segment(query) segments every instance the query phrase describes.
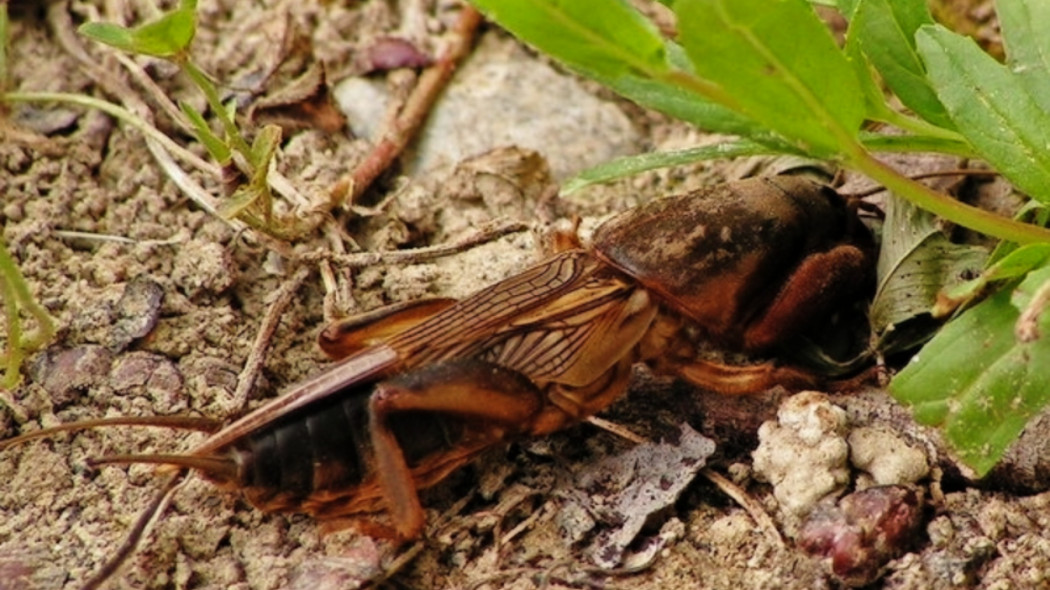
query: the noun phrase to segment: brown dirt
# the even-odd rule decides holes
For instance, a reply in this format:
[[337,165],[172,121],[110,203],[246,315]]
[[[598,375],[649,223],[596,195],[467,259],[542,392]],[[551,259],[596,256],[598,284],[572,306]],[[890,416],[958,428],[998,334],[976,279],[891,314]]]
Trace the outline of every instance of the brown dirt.
[[[90,417],[189,413],[223,419],[246,409],[235,398],[236,383],[274,296],[294,276],[294,264],[189,202],[150,156],[139,133],[98,113],[71,107],[35,103],[15,105],[0,131],[0,216],[6,241],[36,296],[61,327],[52,349],[26,361],[24,383],[8,394],[15,405],[0,412],[0,436]],[[669,542],[638,572],[597,570],[582,544],[564,541],[561,508],[573,494],[575,473],[632,446],[587,424],[567,432],[497,450],[425,495],[431,527],[417,555],[384,584],[412,588],[809,588],[836,587],[820,562],[771,537],[738,505],[704,480],[697,480],[644,534],[664,533]],[[115,453],[185,452],[203,435],[111,427],[0,451],[0,590],[77,588],[111,556],[160,483],[149,466],[89,468],[87,459]],[[305,516],[265,514],[200,479],[190,478],[110,588],[343,588],[382,557],[399,553],[348,530],[326,536]],[[201,0],[202,28],[193,48],[204,69],[237,89],[274,85],[303,68],[294,61],[325,60],[330,81],[362,74],[354,56],[375,39],[397,33],[433,53],[454,14],[448,3],[328,2]],[[544,201],[542,191],[488,172],[459,179],[484,193],[476,198],[439,188],[446,171],[422,171],[410,180],[386,177],[364,205],[373,206],[395,191],[398,196],[375,215],[363,209],[335,213],[349,237],[370,250],[416,247],[460,238],[488,220],[510,218],[534,223],[581,214],[585,230],[603,215],[643,199],[737,176],[745,165],[735,163],[719,168],[700,166],[652,174],[566,200]],[[1025,496],[958,486],[933,499],[923,532],[875,588],[1050,588],[1047,494]],[[460,296],[519,270],[540,256],[532,235],[525,232],[440,260],[335,272],[350,299],[328,293],[315,265],[283,313],[247,408],[256,406],[326,365],[313,341],[328,315],[351,313],[422,296]],[[769,487],[751,478],[747,466],[758,423],[773,416],[777,397],[730,402],[642,373],[632,394],[609,410],[608,416],[652,437],[673,433],[685,418],[724,448],[715,469],[736,474],[736,480],[768,513],[778,514]],[[10,63],[14,90],[79,92],[106,97],[59,41],[65,3],[14,3]],[[341,134],[307,130],[287,140],[279,167],[306,195],[318,195],[365,154],[368,142]],[[698,140],[693,132],[574,81],[632,123],[620,138],[626,149],[681,146]],[[906,422],[877,391],[872,400],[846,403],[856,424]],[[203,104],[166,63],[140,59],[168,96]],[[146,0],[121,13],[120,2],[77,2],[73,10],[76,23],[98,10],[106,20],[138,18]],[[546,64],[498,34],[487,40],[507,66]],[[351,243],[329,227],[296,243],[297,253]],[[123,71],[110,53],[83,41],[89,55],[111,73]],[[221,192],[216,179],[194,174],[215,196]],[[177,136],[167,118],[158,116],[158,127]],[[910,440],[933,436],[910,425]]]

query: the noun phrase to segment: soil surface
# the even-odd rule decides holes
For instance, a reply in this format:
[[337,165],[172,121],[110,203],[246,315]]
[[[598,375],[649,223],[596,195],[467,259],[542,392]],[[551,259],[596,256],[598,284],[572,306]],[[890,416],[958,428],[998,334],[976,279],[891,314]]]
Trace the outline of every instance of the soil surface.
[[[275,167],[301,200],[277,199],[280,211],[315,222],[316,228],[284,245],[202,210],[151,152],[139,131],[95,110],[63,103],[11,102],[0,127],[0,211],[4,239],[37,299],[55,319],[59,332],[51,346],[23,363],[23,382],[0,400],[0,438],[77,420],[110,416],[197,415],[228,422],[324,369],[328,362],[315,343],[326,322],[389,304],[429,297],[462,297],[542,260],[546,233],[579,217],[583,236],[609,215],[651,199],[757,173],[765,164],[749,161],[678,167],[559,198],[555,186],[576,172],[618,155],[684,147],[715,139],[623,101],[538,56],[490,25],[482,25],[473,50],[404,158],[354,204],[327,208],[328,189],[362,160],[385,129],[386,111],[414,81],[413,60],[441,54],[461,8],[455,2],[292,2],[280,0],[201,0],[193,57],[245,114],[256,104],[277,102],[313,66],[322,64],[332,95],[348,119],[326,131],[293,108],[278,115],[286,130]],[[728,399],[637,368],[630,393],[602,416],[656,442],[640,446],[590,424],[493,450],[423,495],[429,524],[423,541],[399,547],[348,528],[331,532],[304,515],[265,513],[198,477],[181,483],[139,547],[109,583],[112,588],[328,589],[374,583],[395,588],[837,588],[848,582],[878,588],[1050,588],[1050,502],[1041,419],[1005,468],[979,487],[964,479],[934,433],[919,427],[880,389],[864,388],[850,396],[791,396],[779,388],[759,396]],[[160,428],[110,427],[52,437],[0,451],[0,590],[79,588],[113,556],[166,477],[151,465],[92,466],[89,460],[110,455],[188,452],[206,435]],[[90,19],[134,24],[153,15],[153,0],[122,2],[12,2],[9,66],[12,91],[81,93],[148,114],[158,129],[206,159],[151,91],[205,110],[205,102],[172,65],[156,59],[122,56],[74,34],[75,26]],[[462,241],[520,221],[525,228],[459,251],[359,263],[354,252],[397,252]],[[214,198],[223,194],[222,177],[176,162]],[[273,318],[273,335],[260,341],[259,330]]]

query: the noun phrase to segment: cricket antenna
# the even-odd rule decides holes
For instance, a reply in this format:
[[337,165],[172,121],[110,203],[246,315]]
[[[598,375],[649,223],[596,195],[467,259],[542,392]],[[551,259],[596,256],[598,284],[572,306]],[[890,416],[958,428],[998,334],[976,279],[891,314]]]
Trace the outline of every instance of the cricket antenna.
[[99,571],[84,583],[80,590],[96,590],[116,573],[138,546],[151,525],[165,510],[175,489],[184,479],[187,474],[187,469],[181,469],[172,475],[146,508],[140,515],[121,546],[113,557],[107,561]]
[[182,416],[146,416],[142,417],[125,416],[103,418],[77,421],[38,430],[5,440],[0,441],[0,451],[29,441],[52,436],[57,433],[84,430],[100,427],[119,426],[117,425],[159,427],[190,430],[196,430],[206,432],[215,432],[222,426],[222,422],[209,418]]

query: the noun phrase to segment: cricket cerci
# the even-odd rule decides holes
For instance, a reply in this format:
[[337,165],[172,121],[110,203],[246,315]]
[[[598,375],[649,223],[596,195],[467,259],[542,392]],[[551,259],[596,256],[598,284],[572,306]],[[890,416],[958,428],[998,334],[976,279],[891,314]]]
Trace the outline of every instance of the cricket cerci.
[[[873,252],[872,239],[844,198],[831,189],[801,177],[775,176],[732,182],[680,196],[658,199],[614,217],[597,229],[588,248],[571,238],[565,248],[542,262],[461,300],[430,300],[387,308],[325,328],[319,344],[337,363],[219,431],[187,455],[112,456],[99,462],[148,462],[164,464],[179,477],[192,470],[222,488],[240,492],[260,510],[304,512],[322,520],[369,514],[373,527],[401,540],[419,536],[426,522],[417,491],[434,484],[490,446],[518,437],[547,434],[577,423],[608,406],[626,390],[632,364],[647,363],[654,371],[676,375],[707,389],[729,394],[757,391],[779,384],[794,388],[818,385],[821,379],[810,371],[774,362],[736,367],[695,358],[698,337],[730,350],[765,354],[806,332],[870,284]],[[96,580],[109,576],[130,549],[126,549]],[[4,446],[49,433],[52,429],[9,440]]]

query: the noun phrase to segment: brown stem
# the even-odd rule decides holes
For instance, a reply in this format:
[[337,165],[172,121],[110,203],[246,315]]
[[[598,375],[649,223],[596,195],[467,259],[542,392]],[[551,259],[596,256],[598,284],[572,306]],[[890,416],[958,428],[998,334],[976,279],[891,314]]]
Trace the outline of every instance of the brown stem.
[[238,382],[232,401],[224,410],[227,415],[235,415],[243,410],[247,402],[249,394],[263,366],[272,337],[293,297],[310,273],[310,268],[304,265],[299,268],[281,287],[262,321],[245,364],[238,378]]
[[453,74],[457,63],[467,55],[471,47],[475,31],[481,20],[480,14],[471,6],[464,6],[455,25],[452,43],[438,60],[424,71],[400,113],[372,150],[347,177],[340,179],[330,190],[331,202],[353,203],[400,154],[423,124],[434,102]]
[[529,226],[523,222],[509,221],[481,229],[457,241],[408,250],[401,250],[374,252],[362,252],[346,254],[338,254],[325,250],[316,251],[298,257],[299,261],[308,262],[329,260],[343,267],[352,269],[363,268],[380,264],[413,264],[464,251],[481,244],[487,243],[506,235],[527,230]]

